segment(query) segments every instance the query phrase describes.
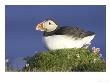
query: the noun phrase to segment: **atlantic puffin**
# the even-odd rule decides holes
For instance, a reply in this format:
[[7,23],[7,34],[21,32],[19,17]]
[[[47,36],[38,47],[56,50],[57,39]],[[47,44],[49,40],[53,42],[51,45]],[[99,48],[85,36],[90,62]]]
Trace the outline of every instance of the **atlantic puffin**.
[[49,50],[61,49],[68,48],[81,48],[85,47],[87,48],[91,43],[91,42],[95,35],[95,33],[90,31],[86,31],[78,27],[74,26],[70,27],[72,26],[64,26],[60,27],[53,19],[49,19],[45,20],[42,22],[38,24],[37,23],[36,30],[37,30],[45,32],[43,34],[43,40],[46,46]]

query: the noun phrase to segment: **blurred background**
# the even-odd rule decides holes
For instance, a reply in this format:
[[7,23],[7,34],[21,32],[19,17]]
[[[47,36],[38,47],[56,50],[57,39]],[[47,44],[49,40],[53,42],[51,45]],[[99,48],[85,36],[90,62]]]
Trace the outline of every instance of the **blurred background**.
[[6,43],[5,45],[6,51],[5,49],[6,56],[5,54],[6,61],[11,63],[12,68],[22,68],[26,62],[22,59],[28,56],[31,56],[38,52],[44,51],[46,50],[42,40],[43,35],[42,37],[43,32],[36,31],[35,28],[37,24],[43,21],[48,18],[51,18],[56,20],[60,26],[77,26],[84,29],[95,32],[96,34],[91,46],[93,47],[97,47],[101,49],[101,53],[106,61],[106,6],[104,5],[58,5],[24,5],[6,5],[5,8],[5,37],[6,35],[5,39]]

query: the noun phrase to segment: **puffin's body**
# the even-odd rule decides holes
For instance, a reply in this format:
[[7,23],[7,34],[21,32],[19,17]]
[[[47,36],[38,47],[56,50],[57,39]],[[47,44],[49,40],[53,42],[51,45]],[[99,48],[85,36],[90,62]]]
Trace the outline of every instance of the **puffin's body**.
[[43,40],[46,46],[49,50],[59,49],[68,48],[79,48],[86,47],[91,44],[91,40],[94,38],[95,34],[94,32],[86,31],[80,28],[76,27],[72,27],[68,26],[60,27],[52,20],[46,20],[37,25],[36,29],[42,31],[44,31],[43,38]]

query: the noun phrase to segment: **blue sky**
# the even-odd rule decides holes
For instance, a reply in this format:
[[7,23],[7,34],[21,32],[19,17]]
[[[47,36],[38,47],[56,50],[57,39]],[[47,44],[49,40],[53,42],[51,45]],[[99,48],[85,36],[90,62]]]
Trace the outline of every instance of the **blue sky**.
[[71,5],[67,6],[63,5],[62,6],[54,5],[55,6],[49,5],[46,6],[42,5],[24,5],[26,6],[20,5],[6,5],[5,8],[5,21],[6,45],[6,58],[9,58],[15,66],[16,65],[18,64],[21,65],[21,61],[19,59],[23,58],[23,57],[35,55],[34,54],[37,50],[38,52],[46,50],[42,41],[42,36],[43,32],[36,31],[35,29],[36,25],[47,18],[52,18],[56,20],[59,24],[61,26],[78,26],[84,29],[95,32],[97,34],[92,42],[92,46],[98,47],[101,48],[101,54],[102,52],[104,59],[106,56],[106,6],[102,5],[87,5],[83,6],[79,5]]

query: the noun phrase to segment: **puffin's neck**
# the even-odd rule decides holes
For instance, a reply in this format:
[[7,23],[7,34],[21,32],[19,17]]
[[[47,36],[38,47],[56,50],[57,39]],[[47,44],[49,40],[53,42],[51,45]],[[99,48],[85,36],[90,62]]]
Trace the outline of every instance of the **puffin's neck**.
[[60,28],[56,28],[56,29],[50,32],[48,32],[44,31],[43,35],[46,36],[50,36],[55,34],[55,32]]

